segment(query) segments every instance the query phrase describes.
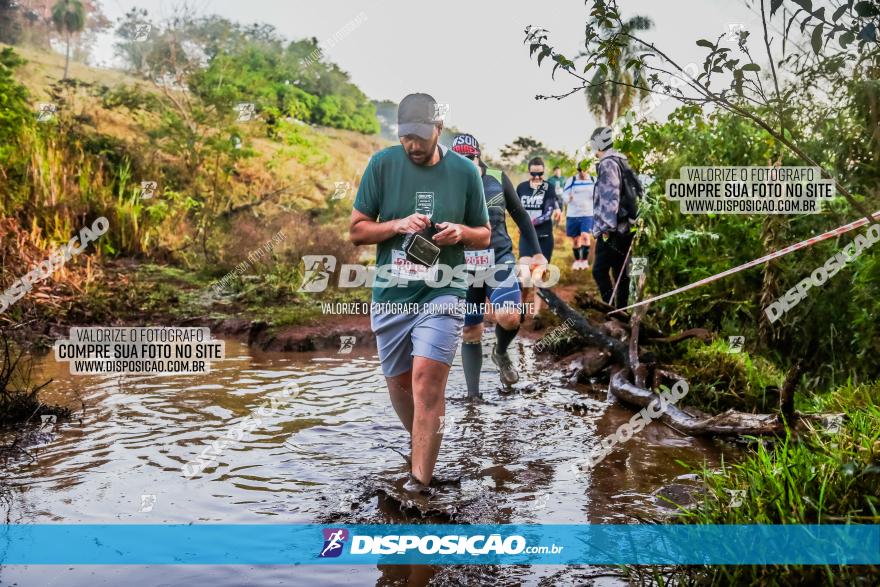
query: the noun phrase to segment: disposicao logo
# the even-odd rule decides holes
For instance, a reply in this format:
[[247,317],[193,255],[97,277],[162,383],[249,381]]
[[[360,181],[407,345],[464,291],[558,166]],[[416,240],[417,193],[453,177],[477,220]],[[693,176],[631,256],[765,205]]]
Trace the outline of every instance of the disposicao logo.
[[349,531],[346,529],[334,529],[330,528],[322,530],[324,538],[323,547],[321,552],[318,558],[326,558],[339,557],[342,553],[345,542],[349,536]]
[[499,555],[529,555],[542,554],[559,555],[565,546],[550,545],[528,546],[524,536],[514,534],[505,537],[497,533],[482,533],[471,536],[463,535],[427,535],[423,536],[407,534],[393,535],[371,535],[349,534],[349,530],[338,528],[322,529],[324,539],[323,548],[318,558],[339,557],[343,552],[346,542],[350,540],[349,555],[468,555],[472,556]]

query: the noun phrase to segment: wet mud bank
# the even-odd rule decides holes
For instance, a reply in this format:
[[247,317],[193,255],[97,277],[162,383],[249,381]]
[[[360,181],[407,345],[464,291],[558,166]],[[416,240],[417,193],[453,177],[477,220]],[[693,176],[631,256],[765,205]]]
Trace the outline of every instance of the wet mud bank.
[[238,340],[260,351],[271,352],[287,352],[302,353],[328,351],[336,352],[340,349],[343,338],[350,339],[354,348],[375,349],[375,337],[371,329],[369,316],[350,316],[337,319],[324,321],[316,325],[300,325],[281,327],[274,327],[264,321],[235,318],[210,319],[198,318],[181,321],[177,326],[197,327],[209,327],[213,337]]

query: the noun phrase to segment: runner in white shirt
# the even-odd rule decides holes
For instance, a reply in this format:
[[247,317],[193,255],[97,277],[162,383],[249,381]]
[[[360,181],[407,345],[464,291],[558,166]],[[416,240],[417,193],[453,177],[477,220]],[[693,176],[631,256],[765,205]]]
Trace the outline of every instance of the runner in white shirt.
[[583,160],[578,165],[578,173],[567,181],[563,191],[563,200],[567,205],[566,235],[571,238],[574,256],[572,270],[590,269],[593,217],[593,191],[596,179],[589,175],[589,160]]

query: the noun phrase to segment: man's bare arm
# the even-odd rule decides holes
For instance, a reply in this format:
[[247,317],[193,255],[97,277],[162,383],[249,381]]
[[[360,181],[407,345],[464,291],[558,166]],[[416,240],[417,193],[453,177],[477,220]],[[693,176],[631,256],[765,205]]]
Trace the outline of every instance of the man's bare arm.
[[491,228],[489,222],[486,225],[478,227],[463,227],[462,243],[468,248],[472,248],[476,249],[489,247],[491,239]]

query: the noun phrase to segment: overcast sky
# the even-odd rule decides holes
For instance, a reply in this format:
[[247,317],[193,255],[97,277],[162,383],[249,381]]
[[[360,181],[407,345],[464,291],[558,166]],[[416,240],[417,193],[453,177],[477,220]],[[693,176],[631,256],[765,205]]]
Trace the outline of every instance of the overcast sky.
[[[525,26],[532,24],[550,29],[552,44],[572,56],[582,44],[587,11],[583,0],[549,0],[542,2],[518,0],[449,0],[442,2],[403,0],[333,1],[199,0],[189,3],[198,14],[218,14],[240,23],[269,22],[288,38],[316,37],[321,41],[329,39],[363,12],[362,21],[325,51],[328,59],[338,64],[370,98],[398,101],[409,92],[424,91],[450,106],[448,122],[475,135],[488,152],[496,155],[500,147],[519,136],[533,136],[549,147],[572,151],[585,142],[595,125],[581,91],[563,100],[536,101],[533,96],[563,93],[575,86],[565,74],[552,81],[548,64],[539,69],[523,43]],[[729,25],[740,24],[757,33],[761,20],[743,0],[619,0],[624,17],[641,14],[654,20],[654,29],[645,36],[682,63],[701,61],[706,51],[693,43],[699,38],[711,38],[728,31]],[[106,14],[114,21],[134,5],[147,9],[154,21],[169,16],[178,0],[101,0]],[[106,60],[112,57],[112,38],[106,36],[99,44],[97,59]],[[671,99],[651,116],[664,116],[676,103]]]

